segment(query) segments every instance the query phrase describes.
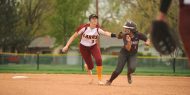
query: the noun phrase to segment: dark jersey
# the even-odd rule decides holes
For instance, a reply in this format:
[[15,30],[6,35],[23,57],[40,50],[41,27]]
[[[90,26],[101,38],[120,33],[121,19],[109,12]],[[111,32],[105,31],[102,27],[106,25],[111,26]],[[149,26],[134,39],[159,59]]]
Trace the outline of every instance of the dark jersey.
[[[138,46],[139,40],[146,41],[147,41],[147,37],[143,34],[138,32],[136,33],[135,33],[133,38],[131,38],[132,44],[130,51],[126,51],[129,53],[136,54],[138,50]],[[124,46],[127,45],[128,42],[127,42],[126,38],[127,34],[123,37],[124,45]]]

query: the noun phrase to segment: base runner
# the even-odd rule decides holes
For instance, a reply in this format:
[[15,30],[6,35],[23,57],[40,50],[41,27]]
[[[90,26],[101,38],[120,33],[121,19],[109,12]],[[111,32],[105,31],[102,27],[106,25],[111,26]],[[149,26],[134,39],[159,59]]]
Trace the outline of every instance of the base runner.
[[124,46],[125,47],[121,48],[120,53],[118,58],[118,62],[117,66],[115,70],[112,74],[110,78],[106,83],[106,85],[111,85],[111,84],[115,78],[119,77],[118,76],[122,71],[126,63],[127,63],[128,71],[127,75],[128,79],[128,83],[131,84],[132,82],[131,74],[134,73],[137,65],[137,55],[136,55],[137,53],[139,40],[141,40],[145,41],[145,44],[148,45],[150,44],[150,42],[147,38],[146,36],[141,33],[139,33],[136,29],[136,25],[135,23],[131,21],[127,21],[125,25],[123,26],[125,29],[125,33],[120,33],[120,38],[123,38]]

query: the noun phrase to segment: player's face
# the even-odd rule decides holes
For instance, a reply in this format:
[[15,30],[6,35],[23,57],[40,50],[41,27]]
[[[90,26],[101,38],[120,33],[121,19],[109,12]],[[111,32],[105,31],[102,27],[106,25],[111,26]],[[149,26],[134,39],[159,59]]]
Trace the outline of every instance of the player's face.
[[94,18],[91,18],[90,23],[94,25],[98,25],[97,24],[98,21],[96,17],[92,17]]
[[130,34],[130,30],[126,28],[125,27],[125,32],[128,34]]

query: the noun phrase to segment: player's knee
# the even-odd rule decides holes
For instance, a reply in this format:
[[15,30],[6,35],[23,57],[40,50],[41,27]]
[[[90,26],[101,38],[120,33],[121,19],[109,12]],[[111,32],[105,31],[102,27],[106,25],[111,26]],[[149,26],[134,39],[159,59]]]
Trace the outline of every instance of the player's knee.
[[89,65],[88,68],[90,70],[92,70],[94,67],[94,65]]
[[134,73],[136,69],[134,68],[130,68],[128,72],[129,73]]
[[97,66],[102,66],[102,60],[103,59],[100,58],[96,59]]
[[115,70],[114,73],[119,74],[123,71],[121,70]]

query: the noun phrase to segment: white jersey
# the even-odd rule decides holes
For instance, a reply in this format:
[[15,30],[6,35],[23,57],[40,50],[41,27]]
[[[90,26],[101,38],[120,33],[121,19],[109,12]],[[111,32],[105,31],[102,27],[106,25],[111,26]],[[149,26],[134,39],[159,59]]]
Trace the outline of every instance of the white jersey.
[[85,24],[87,25],[83,25],[83,26],[78,28],[77,31],[78,34],[81,35],[81,39],[80,44],[81,44],[88,47],[95,45],[97,43],[97,39],[99,35],[99,34],[103,34],[104,31],[98,27],[94,28],[93,29],[89,27],[89,24]]

